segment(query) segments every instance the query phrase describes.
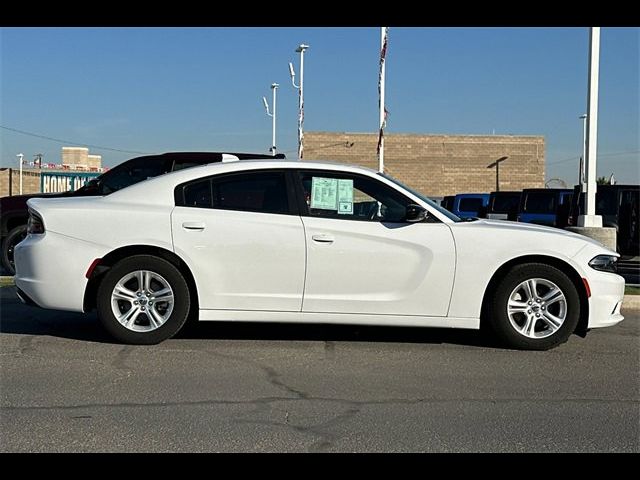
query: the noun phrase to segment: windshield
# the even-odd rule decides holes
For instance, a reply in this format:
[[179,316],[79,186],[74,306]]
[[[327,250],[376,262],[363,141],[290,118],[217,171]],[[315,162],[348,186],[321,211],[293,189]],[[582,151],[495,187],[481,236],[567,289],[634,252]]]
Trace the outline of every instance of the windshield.
[[420,199],[439,212],[443,215],[455,222],[460,222],[462,221],[459,217],[445,209],[429,198],[419,192],[404,184],[395,178],[383,173],[377,173],[387,179],[406,190]]

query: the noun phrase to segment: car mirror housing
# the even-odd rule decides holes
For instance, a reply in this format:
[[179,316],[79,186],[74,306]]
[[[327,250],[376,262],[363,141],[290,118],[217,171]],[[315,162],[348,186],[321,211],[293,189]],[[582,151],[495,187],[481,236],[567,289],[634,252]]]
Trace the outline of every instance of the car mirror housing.
[[406,212],[405,219],[407,222],[414,223],[421,222],[425,220],[428,215],[428,211],[423,207],[416,204],[409,204],[406,208]]

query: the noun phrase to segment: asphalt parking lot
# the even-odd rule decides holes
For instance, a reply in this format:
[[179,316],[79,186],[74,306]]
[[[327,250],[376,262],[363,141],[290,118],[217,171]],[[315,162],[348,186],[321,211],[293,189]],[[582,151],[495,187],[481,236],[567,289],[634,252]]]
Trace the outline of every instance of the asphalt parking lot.
[[94,314],[86,315],[41,310],[20,304],[13,296],[13,287],[0,288],[0,402],[0,451],[5,452],[332,452],[640,452],[640,314],[622,310],[628,318],[616,327],[591,332],[585,340],[574,335],[566,344],[548,352],[519,352],[496,347],[477,332],[406,328],[374,328],[339,326],[210,323],[198,325],[176,338],[148,348],[113,344],[102,330]]

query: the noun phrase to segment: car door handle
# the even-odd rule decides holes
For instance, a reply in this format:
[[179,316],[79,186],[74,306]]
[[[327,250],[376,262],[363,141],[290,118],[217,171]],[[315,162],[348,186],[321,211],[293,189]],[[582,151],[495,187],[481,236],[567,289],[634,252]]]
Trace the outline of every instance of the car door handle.
[[333,243],[334,241],[334,237],[330,235],[324,234],[318,234],[316,235],[312,235],[312,240],[319,243]]
[[206,225],[202,222],[184,222],[183,224],[182,222],[182,226],[185,230],[196,231],[202,231],[204,230]]

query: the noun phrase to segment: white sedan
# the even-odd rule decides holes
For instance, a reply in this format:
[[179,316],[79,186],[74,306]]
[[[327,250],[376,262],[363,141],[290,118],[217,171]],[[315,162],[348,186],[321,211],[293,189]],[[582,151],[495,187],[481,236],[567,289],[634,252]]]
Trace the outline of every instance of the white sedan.
[[544,350],[565,342],[572,333],[585,334],[588,329],[613,325],[623,320],[620,310],[624,292],[624,279],[614,273],[618,254],[578,234],[541,226],[489,220],[463,221],[391,177],[363,168],[330,163],[262,160],[232,162],[195,167],[153,178],[103,197],[30,199],[29,236],[15,248],[16,284],[21,300],[45,308],[84,312],[96,308],[103,326],[119,341],[136,344],[154,344],[176,335],[190,314],[204,321],[297,322],[490,329],[507,345],[514,348]]

